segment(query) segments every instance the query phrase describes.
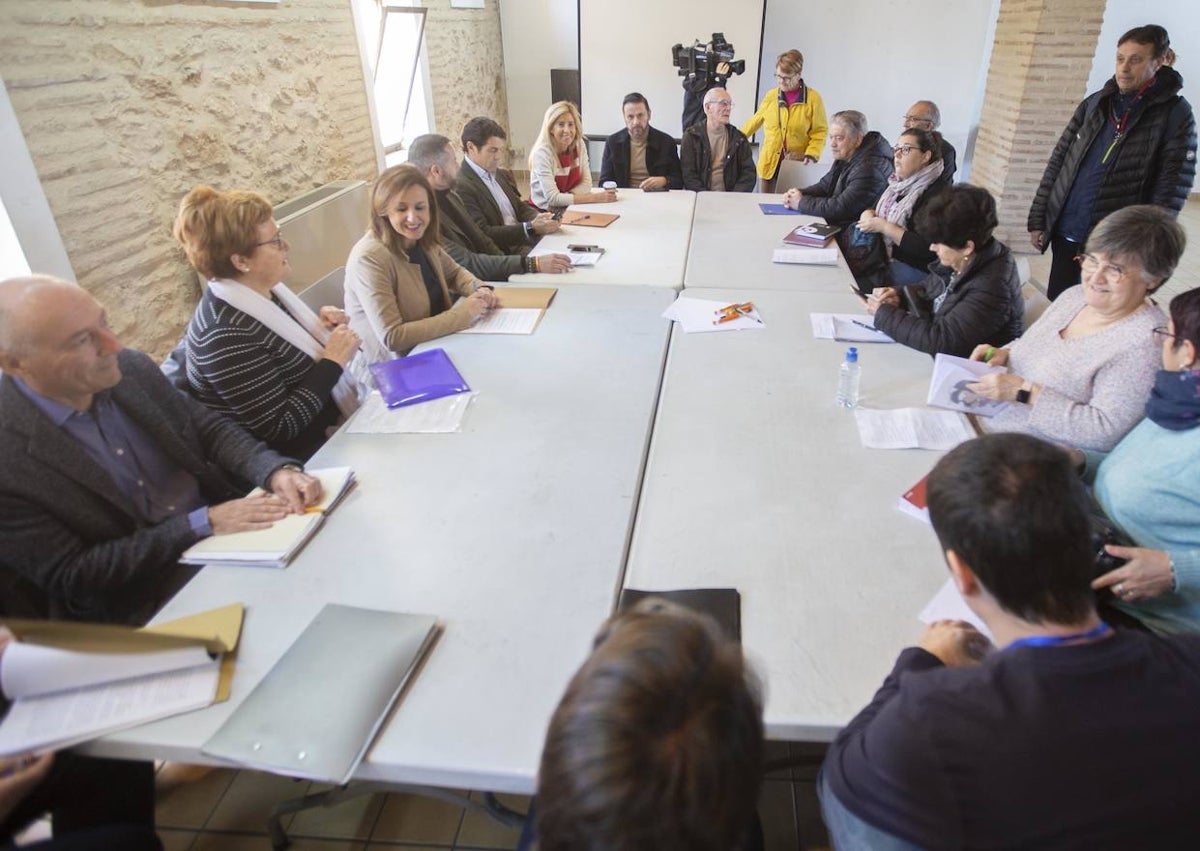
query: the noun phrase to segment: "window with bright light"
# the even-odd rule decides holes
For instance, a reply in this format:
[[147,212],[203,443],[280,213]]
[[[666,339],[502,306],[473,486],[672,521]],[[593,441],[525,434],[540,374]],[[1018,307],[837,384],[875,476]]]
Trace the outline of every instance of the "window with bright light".
[[6,280],[13,277],[30,275],[31,270],[2,200],[0,200],[0,280]]
[[407,145],[417,136],[430,132],[431,126],[427,93],[426,68],[423,45],[426,10],[418,6],[383,0],[354,0],[368,7],[360,18],[363,22],[368,64],[373,74],[373,90],[380,136],[388,166],[405,161]]

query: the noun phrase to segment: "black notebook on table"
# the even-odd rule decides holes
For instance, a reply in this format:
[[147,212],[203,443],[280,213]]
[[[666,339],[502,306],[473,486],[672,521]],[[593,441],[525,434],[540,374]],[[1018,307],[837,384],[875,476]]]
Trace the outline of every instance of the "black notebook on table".
[[652,598],[664,599],[693,610],[713,617],[727,636],[740,643],[741,639],[740,594],[736,588],[688,589],[665,591],[644,591],[625,587],[621,593],[617,608],[618,613],[626,612],[643,599]]

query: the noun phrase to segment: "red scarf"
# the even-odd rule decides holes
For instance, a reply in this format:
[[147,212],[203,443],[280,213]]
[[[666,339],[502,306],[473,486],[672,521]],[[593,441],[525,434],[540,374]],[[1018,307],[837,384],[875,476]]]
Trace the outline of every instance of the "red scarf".
[[559,192],[569,192],[582,181],[581,170],[573,145],[572,150],[558,155],[558,159],[560,168],[555,172],[555,182]]

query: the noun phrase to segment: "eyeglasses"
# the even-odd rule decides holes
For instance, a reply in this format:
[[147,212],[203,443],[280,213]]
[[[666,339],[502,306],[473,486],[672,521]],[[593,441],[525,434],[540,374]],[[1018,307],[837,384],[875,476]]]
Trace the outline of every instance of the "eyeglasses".
[[906,123],[914,123],[933,124],[932,119],[927,117],[906,114],[902,120]]
[[274,245],[279,250],[283,250],[286,242],[281,230],[277,232],[275,237],[267,241],[255,243],[255,247],[258,247],[268,245]]
[[1157,337],[1168,338],[1181,342],[1182,338],[1178,335],[1170,333],[1167,326],[1160,326],[1152,329],[1152,334]]
[[799,74],[795,74],[785,75],[776,73],[773,77],[778,81],[783,82],[787,82],[800,79],[801,75]]
[[1079,264],[1083,275],[1089,277],[1099,274],[1108,286],[1114,286],[1120,282],[1126,274],[1126,270],[1122,267],[1111,263],[1103,262],[1089,253],[1075,256],[1074,261]]
[[723,99],[721,100],[713,100],[708,103],[720,107],[726,107],[730,108],[734,105],[732,100]]
[[914,150],[919,150],[916,146],[908,145],[901,145],[893,147],[894,156],[906,156]]

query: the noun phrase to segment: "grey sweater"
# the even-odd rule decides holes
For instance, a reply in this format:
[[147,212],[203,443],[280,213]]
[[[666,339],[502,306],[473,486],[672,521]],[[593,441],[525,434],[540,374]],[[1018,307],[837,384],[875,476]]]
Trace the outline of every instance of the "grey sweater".
[[1066,290],[1010,349],[1009,367],[1011,372],[1041,386],[1042,390],[1031,406],[1012,403],[990,419],[981,419],[986,431],[1019,431],[1083,449],[1108,451],[1142,419],[1145,403],[1161,363],[1160,349],[1151,330],[1168,322],[1159,307],[1149,303],[1125,319],[1092,335],[1064,340],[1060,334],[1085,304],[1082,285]]

